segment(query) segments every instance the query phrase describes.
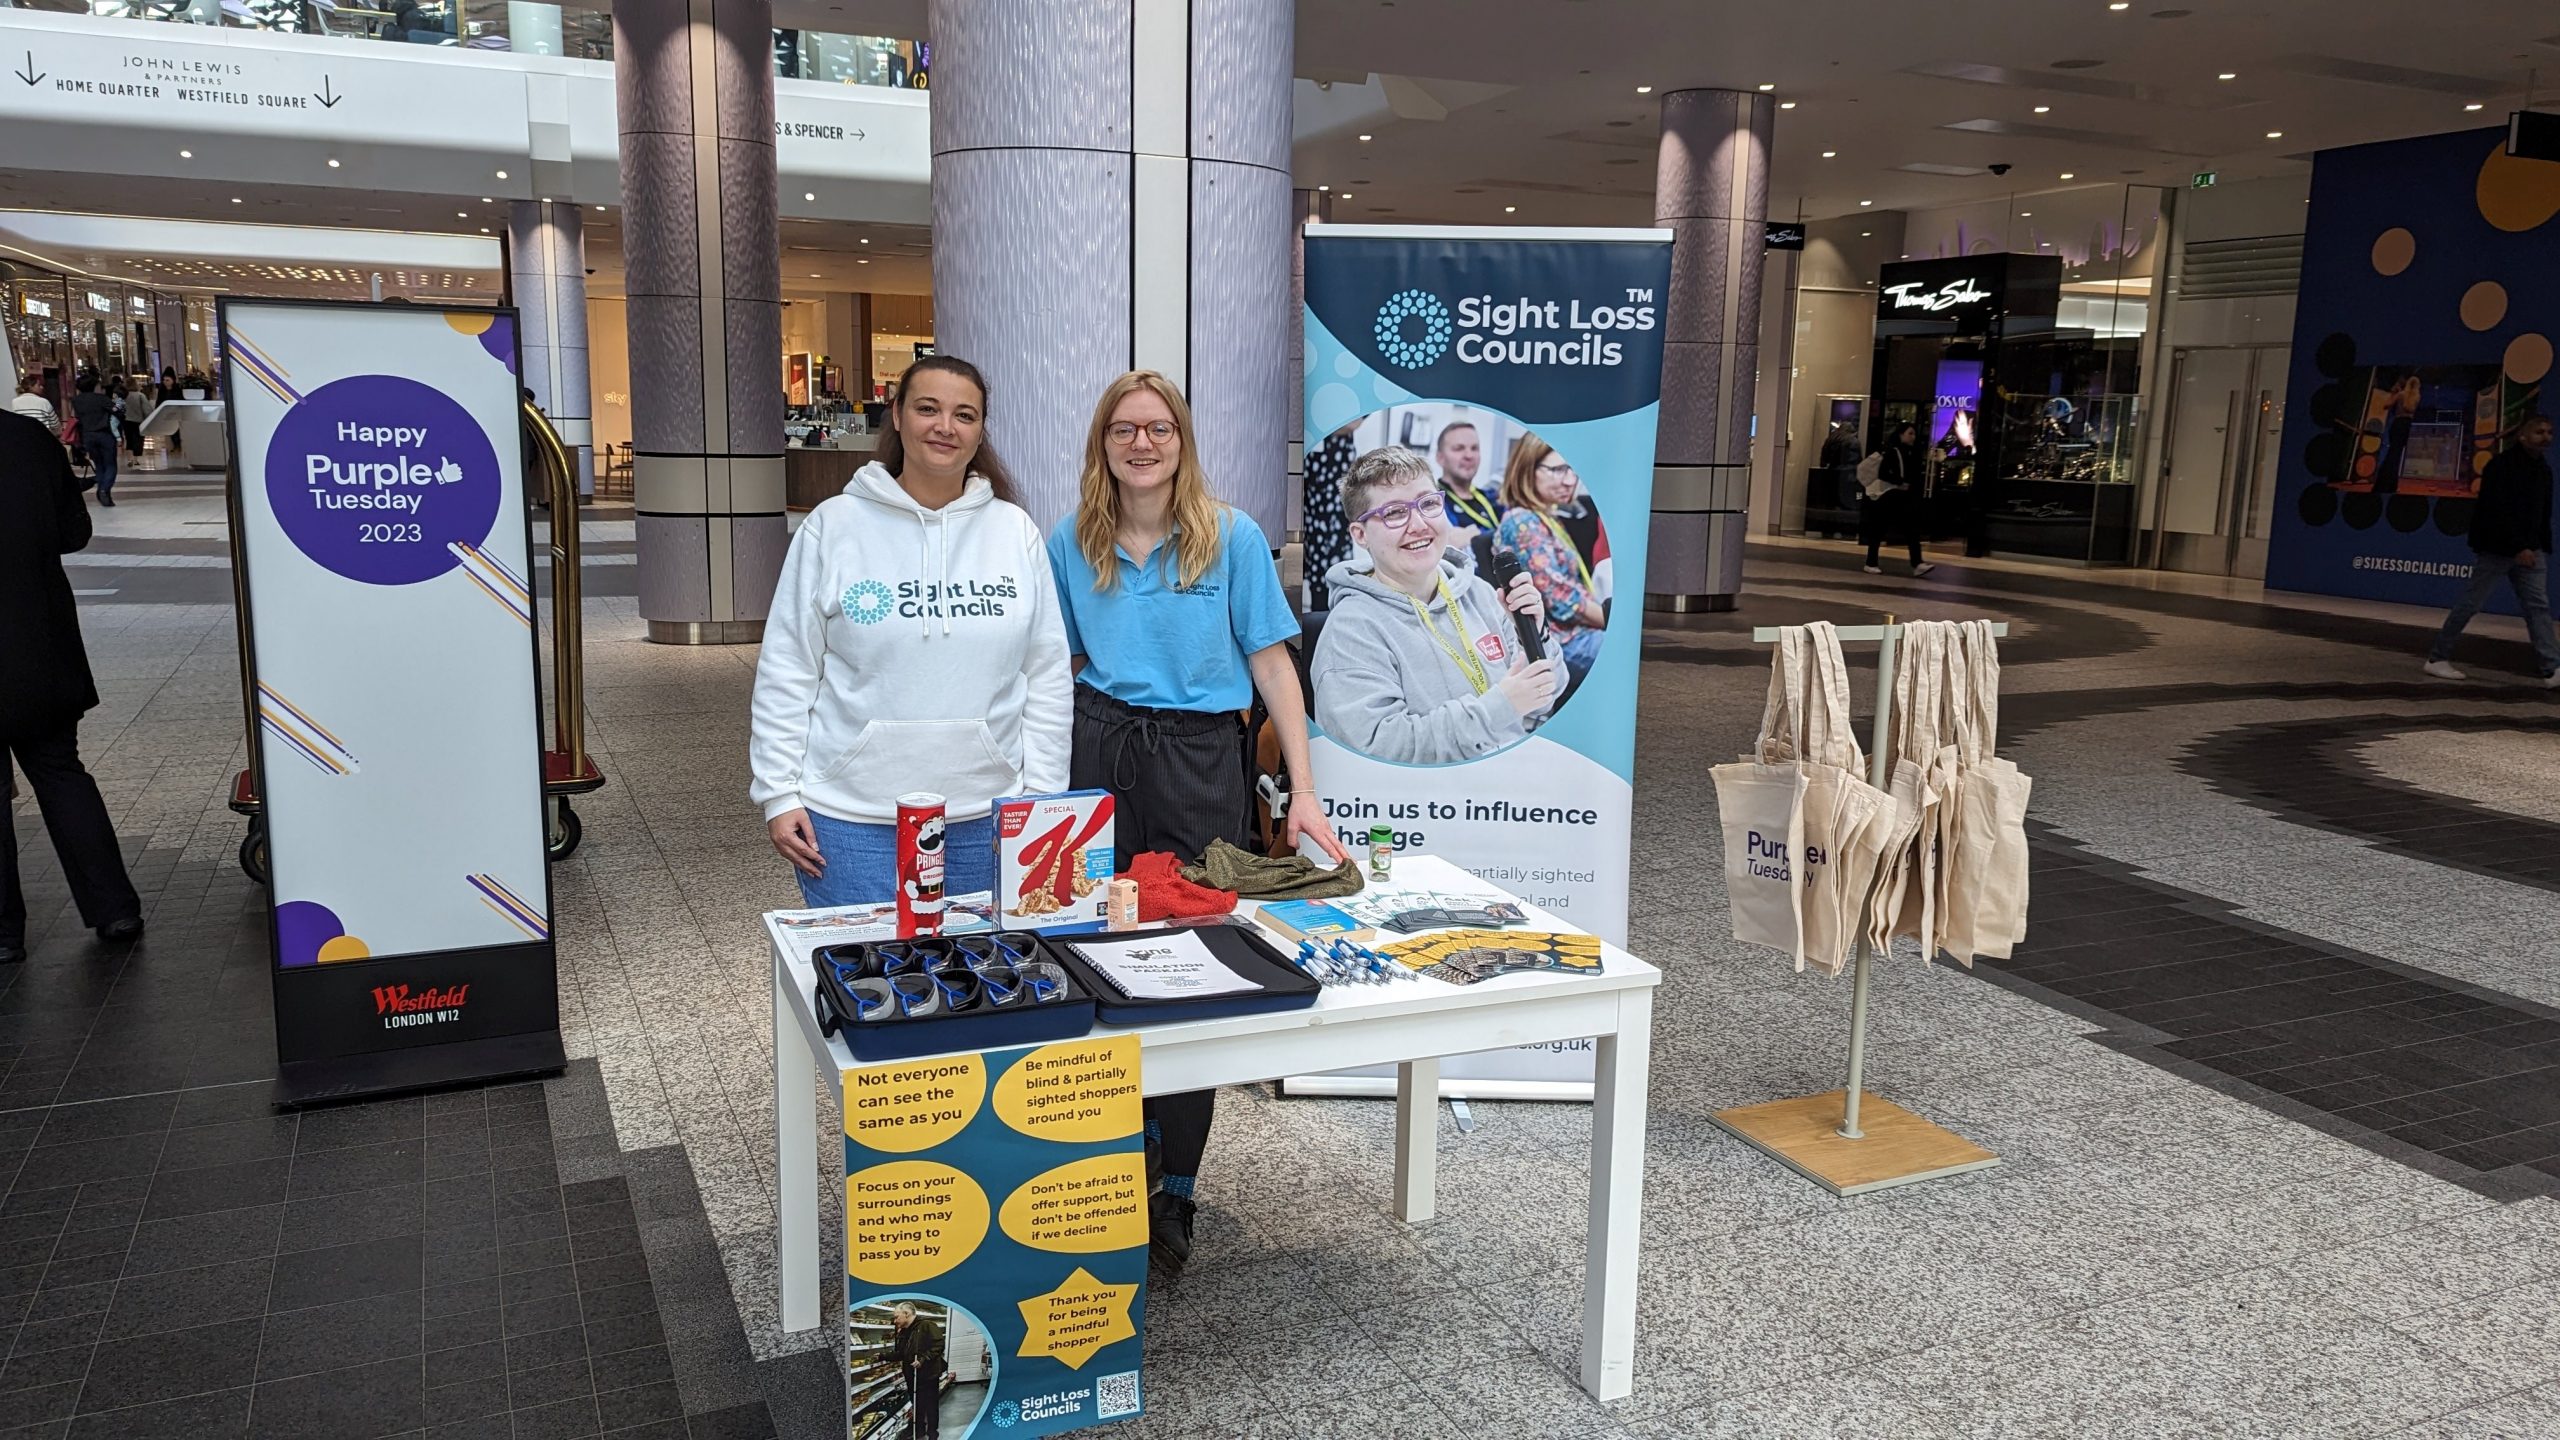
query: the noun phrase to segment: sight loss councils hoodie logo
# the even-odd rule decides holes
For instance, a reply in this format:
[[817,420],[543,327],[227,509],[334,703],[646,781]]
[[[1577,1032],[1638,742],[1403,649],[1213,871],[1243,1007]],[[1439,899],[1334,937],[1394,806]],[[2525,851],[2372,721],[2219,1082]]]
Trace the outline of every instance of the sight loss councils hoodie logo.
[[846,617],[858,624],[871,625],[888,618],[894,607],[894,597],[890,588],[881,581],[866,579],[849,586],[841,597],[841,607]]

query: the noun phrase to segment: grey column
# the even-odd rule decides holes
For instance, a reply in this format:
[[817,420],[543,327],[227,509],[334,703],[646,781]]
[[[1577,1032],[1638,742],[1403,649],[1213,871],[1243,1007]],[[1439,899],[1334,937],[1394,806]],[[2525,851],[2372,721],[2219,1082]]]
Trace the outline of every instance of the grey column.
[[1758,347],[1760,291],[1774,107],[1769,94],[1691,89],[1668,94],[1663,101],[1655,211],[1657,224],[1677,232],[1668,310],[1646,598],[1648,609],[1731,610],[1740,587],[1750,484],[1750,444]]
[[507,226],[510,293],[518,311],[524,382],[570,452],[576,467],[577,492],[582,498],[593,495],[593,440],[588,354],[583,227],[579,207],[573,202],[513,201]]
[[1332,196],[1329,192],[1307,189],[1292,189],[1290,198],[1292,220],[1290,298],[1287,326],[1288,362],[1284,379],[1282,403],[1288,422],[1287,524],[1290,535],[1296,535],[1303,525],[1303,427],[1305,366],[1303,314],[1304,286],[1304,230],[1307,225],[1329,221]]
[[780,299],[770,0],[623,0],[613,9],[623,197],[639,603],[650,640],[668,643],[744,643],[759,640],[788,538],[784,517]]
[[1159,369],[1186,389],[1200,429],[1194,442],[1220,496],[1252,515],[1276,541],[1286,527],[1287,445],[1298,429],[1288,337],[1298,322],[1290,301],[1290,103],[1294,17],[1291,0],[931,0],[928,27],[935,40],[932,115],[936,342],[940,351],[973,361],[988,375],[990,436],[1024,484],[1025,503],[1044,526],[1073,507],[1086,427],[1102,387],[1127,368]]

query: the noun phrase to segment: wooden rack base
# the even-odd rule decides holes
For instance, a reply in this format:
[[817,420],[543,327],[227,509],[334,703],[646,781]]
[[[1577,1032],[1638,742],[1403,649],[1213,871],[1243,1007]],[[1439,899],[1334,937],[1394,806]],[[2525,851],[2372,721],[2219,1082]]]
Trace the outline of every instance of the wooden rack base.
[[1839,1133],[1845,1108],[1845,1091],[1837,1091],[1734,1108],[1712,1114],[1715,1124],[1841,1197],[1996,1166],[1997,1155],[1869,1091],[1863,1094],[1860,1109],[1863,1138],[1851,1139]]

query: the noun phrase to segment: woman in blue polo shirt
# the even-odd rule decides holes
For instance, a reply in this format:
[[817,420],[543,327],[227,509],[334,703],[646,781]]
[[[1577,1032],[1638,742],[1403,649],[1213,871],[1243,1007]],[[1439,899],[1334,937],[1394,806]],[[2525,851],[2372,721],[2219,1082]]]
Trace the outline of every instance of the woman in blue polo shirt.
[[[1338,863],[1345,857],[1312,786],[1304,696],[1287,644],[1300,634],[1265,536],[1253,519],[1215,499],[1196,453],[1191,413],[1178,387],[1155,371],[1133,371],[1106,387],[1089,428],[1078,512],[1057,524],[1047,544],[1076,677],[1070,784],[1113,794],[1119,869],[1138,853],[1164,850],[1195,861],[1214,838],[1249,847],[1253,795],[1244,718],[1257,691],[1277,729],[1289,777],[1288,840],[1311,840]],[[1160,1148],[1164,1186],[1151,1203],[1153,1247],[1160,1263],[1177,1272],[1190,1256],[1195,1179],[1210,1125],[1214,1091],[1148,1100],[1149,1132]]]

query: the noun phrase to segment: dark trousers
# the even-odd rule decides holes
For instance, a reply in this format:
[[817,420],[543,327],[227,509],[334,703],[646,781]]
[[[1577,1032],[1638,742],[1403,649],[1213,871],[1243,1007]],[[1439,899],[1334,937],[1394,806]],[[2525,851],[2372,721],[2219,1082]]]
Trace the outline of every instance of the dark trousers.
[[83,448],[95,470],[95,488],[102,503],[111,503],[111,493],[117,477],[118,448],[114,434],[110,431],[103,435],[84,437]]
[[[1113,795],[1117,870],[1125,872],[1134,854],[1168,850],[1188,862],[1198,860],[1213,838],[1250,848],[1250,807],[1253,795],[1243,724],[1239,714],[1140,709],[1081,685],[1076,690],[1070,781],[1072,788],[1104,788]],[[1164,1174],[1191,1177],[1198,1173],[1213,1119],[1215,1091],[1148,1098],[1144,1113],[1157,1128]]]
[[1867,549],[1866,565],[1879,565],[1881,546],[1888,540],[1888,528],[1896,533],[1907,550],[1910,563],[1915,568],[1923,562],[1919,526],[1918,507],[1909,489],[1896,489],[1864,502],[1861,509],[1861,526]]
[[[84,925],[93,928],[140,915],[141,904],[125,870],[111,820],[98,787],[78,759],[76,722],[42,735],[16,737],[5,742],[36,799]],[[19,870],[14,820],[7,805],[0,805],[0,944],[23,946],[27,914]]]

